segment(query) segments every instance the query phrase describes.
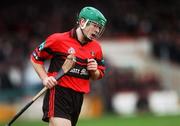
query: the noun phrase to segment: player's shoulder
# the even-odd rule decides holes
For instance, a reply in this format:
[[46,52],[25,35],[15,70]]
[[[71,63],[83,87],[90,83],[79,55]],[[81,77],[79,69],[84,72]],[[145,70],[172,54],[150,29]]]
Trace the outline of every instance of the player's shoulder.
[[102,48],[101,47],[100,41],[93,39],[95,40],[90,41],[92,42],[90,43],[98,48]]
[[61,40],[61,39],[65,38],[69,36],[69,32],[65,32],[61,33],[54,33],[50,35],[49,36],[48,38]]

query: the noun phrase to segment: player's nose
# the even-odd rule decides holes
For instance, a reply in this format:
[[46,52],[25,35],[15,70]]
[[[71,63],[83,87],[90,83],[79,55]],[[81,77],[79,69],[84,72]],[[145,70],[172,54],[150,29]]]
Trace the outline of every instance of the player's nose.
[[95,30],[95,34],[98,34],[100,31],[101,30],[97,27]]

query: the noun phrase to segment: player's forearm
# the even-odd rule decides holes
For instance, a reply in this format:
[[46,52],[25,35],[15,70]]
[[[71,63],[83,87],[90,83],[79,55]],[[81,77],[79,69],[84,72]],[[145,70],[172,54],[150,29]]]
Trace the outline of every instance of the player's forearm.
[[92,80],[96,80],[100,78],[100,71],[98,69],[95,71],[90,71],[90,77]]
[[41,80],[42,80],[47,77],[48,77],[48,76],[43,65],[35,63],[31,58],[31,62],[34,68]]

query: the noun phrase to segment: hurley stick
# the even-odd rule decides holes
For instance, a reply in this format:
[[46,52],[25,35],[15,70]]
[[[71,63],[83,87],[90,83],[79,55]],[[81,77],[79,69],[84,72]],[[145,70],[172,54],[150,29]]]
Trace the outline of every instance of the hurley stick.
[[[45,87],[35,95],[30,102],[28,102],[15,116],[5,125],[7,126],[11,126],[12,123],[25,111],[38,99],[41,95],[45,93],[48,88],[46,87]],[[75,57],[72,55],[68,55],[67,58],[64,63],[62,67],[63,69],[60,70],[57,74],[55,78],[57,80],[58,80],[71,69],[74,65],[76,61]]]

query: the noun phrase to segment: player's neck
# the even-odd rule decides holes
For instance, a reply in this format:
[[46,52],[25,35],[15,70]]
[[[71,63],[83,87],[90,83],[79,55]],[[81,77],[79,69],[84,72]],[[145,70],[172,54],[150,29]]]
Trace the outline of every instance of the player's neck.
[[76,30],[77,38],[80,43],[83,44],[87,43],[87,41],[84,37],[84,36],[79,26]]

